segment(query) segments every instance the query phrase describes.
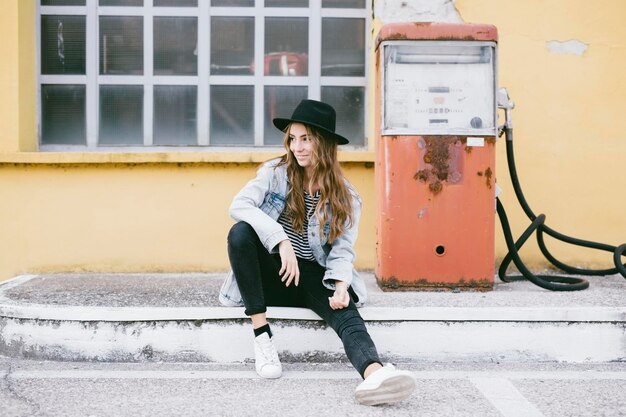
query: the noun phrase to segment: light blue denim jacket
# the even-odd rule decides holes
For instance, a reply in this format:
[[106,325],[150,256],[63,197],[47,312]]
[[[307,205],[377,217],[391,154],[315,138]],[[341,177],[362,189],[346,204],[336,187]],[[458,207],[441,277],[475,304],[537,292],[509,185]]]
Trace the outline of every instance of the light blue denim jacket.
[[[263,164],[259,169],[255,178],[248,183],[234,198],[229,210],[231,217],[236,221],[243,221],[251,225],[256,232],[265,248],[271,253],[277,253],[279,242],[289,238],[277,220],[285,207],[285,201],[289,186],[285,164],[278,166],[280,159],[274,159]],[[358,298],[357,306],[361,306],[366,301],[367,295],[365,284],[352,265],[356,256],[353,248],[357,237],[361,208],[361,200],[354,188],[346,181],[352,195],[353,215],[353,224],[331,244],[327,243],[331,225],[325,223],[321,237],[319,231],[319,221],[314,213],[309,217],[308,238],[314,257],[320,265],[326,268],[322,283],[331,290],[335,289],[334,280],[346,281],[351,287]],[[232,271],[230,271],[220,290],[219,299],[222,304],[228,306],[243,306],[242,298]]]

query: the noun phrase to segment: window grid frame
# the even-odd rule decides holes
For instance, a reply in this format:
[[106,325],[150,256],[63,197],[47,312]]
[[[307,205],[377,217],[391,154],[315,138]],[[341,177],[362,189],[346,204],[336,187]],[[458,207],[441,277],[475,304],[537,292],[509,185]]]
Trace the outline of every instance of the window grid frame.
[[[209,0],[200,0],[197,7],[153,7],[153,0],[144,0],[144,6],[98,6],[98,0],[86,0],[86,6],[41,6],[38,0],[36,16],[37,56],[36,62],[37,78],[37,132],[39,151],[154,151],[194,149],[213,150],[238,148],[271,149],[276,146],[264,144],[264,91],[266,86],[307,86],[307,98],[320,100],[322,87],[334,86],[347,87],[360,87],[364,89],[363,111],[365,136],[368,119],[368,104],[367,81],[370,69],[365,59],[364,76],[321,76],[322,37],[320,36],[323,18],[346,18],[363,19],[365,23],[364,43],[366,55],[370,44],[369,32],[371,23],[369,19],[371,6],[368,1],[364,9],[321,8],[322,0],[309,0],[309,8],[264,7],[264,0],[255,0],[254,7],[211,7]],[[47,145],[42,143],[42,113],[41,96],[42,84],[81,84],[86,86],[86,145]],[[86,16],[85,75],[41,74],[41,17],[47,15],[63,15]],[[254,141],[253,145],[212,146],[210,142],[210,90],[212,85],[252,86],[254,90]],[[100,116],[99,101],[101,85],[139,85],[143,87],[143,145],[98,145]],[[195,86],[197,90],[197,136],[195,145],[153,145],[154,89],[155,85],[168,85]],[[266,17],[306,17],[308,22],[308,76],[267,76],[263,75],[265,40],[265,21]],[[99,29],[100,16],[139,16],[143,18],[143,75],[100,75]],[[210,75],[211,17],[253,17],[255,26],[254,59],[256,72],[248,76],[236,75]],[[198,26],[197,41],[197,76],[183,75],[154,76],[153,71],[154,17],[196,17]],[[366,136],[362,145],[345,147],[354,150],[368,147]]]

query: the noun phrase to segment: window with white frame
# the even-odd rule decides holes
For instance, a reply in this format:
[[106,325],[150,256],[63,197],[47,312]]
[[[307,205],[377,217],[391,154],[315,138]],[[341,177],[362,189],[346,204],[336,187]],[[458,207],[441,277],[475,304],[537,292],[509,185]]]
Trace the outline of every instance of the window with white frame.
[[307,97],[331,103],[337,111],[337,132],[349,138],[353,146],[365,146],[366,54],[367,50],[368,6],[365,0],[38,0],[40,146],[42,150],[89,149],[124,146],[137,147],[182,146],[276,146],[282,144],[282,136],[270,122],[275,117],[288,117],[299,101]]

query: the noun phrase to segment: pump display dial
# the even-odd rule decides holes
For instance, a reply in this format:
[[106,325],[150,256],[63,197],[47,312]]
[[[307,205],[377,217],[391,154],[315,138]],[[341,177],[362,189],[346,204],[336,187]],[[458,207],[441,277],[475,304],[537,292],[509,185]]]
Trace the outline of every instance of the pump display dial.
[[405,43],[398,41],[383,44],[383,134],[495,134],[496,122],[494,50],[496,45],[491,42],[434,42],[430,41]]

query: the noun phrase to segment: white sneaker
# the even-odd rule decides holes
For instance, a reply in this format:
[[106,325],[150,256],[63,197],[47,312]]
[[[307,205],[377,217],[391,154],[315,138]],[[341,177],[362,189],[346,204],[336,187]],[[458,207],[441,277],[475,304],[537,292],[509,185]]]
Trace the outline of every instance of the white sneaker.
[[272,340],[266,331],[254,339],[255,361],[255,368],[259,376],[272,379],[279,378],[282,374],[282,367],[276,350]]
[[393,365],[387,364],[382,368],[377,370],[371,374],[356,388],[355,395],[357,401],[362,404],[367,405],[376,405],[395,402],[408,398],[414,390],[416,385],[415,379],[411,372],[396,370]]

